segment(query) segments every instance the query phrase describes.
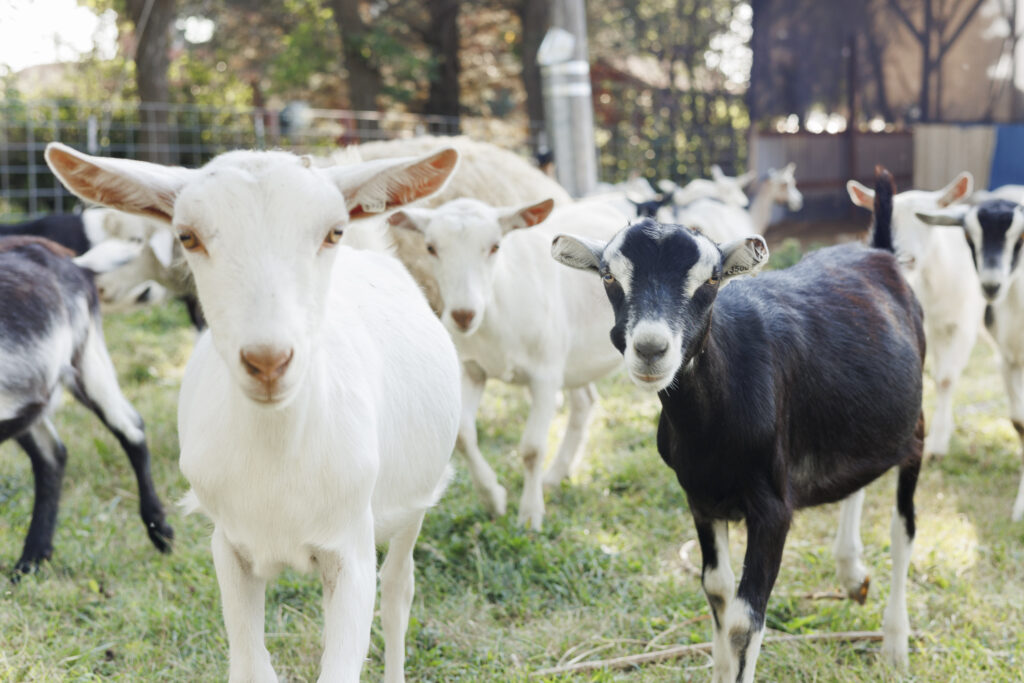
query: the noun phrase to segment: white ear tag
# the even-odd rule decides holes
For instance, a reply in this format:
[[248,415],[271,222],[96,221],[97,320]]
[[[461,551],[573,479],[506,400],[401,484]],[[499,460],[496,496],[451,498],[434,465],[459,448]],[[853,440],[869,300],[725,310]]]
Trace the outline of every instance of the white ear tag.
[[360,204],[365,212],[370,213],[380,213],[386,210],[386,201],[379,199],[373,199],[371,200],[360,200]]

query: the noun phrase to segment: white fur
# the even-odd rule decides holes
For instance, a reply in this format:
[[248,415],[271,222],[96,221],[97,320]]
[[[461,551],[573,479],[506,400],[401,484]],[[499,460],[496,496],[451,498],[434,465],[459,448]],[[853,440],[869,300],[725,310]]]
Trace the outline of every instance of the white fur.
[[906,605],[906,594],[907,578],[912,552],[912,539],[908,537],[903,520],[898,511],[894,510],[891,523],[892,583],[888,602],[883,615],[883,635],[882,652],[886,660],[899,670],[905,670],[909,664],[908,644],[909,632],[909,621]]
[[[404,638],[412,596],[412,549],[424,514],[445,487],[458,421],[458,361],[450,340],[401,264],[388,256],[324,244],[325,238],[352,215],[398,203],[436,189],[456,163],[450,151],[421,160],[406,159],[317,170],[291,154],[276,152],[231,152],[194,171],[90,158],[53,145],[47,152],[51,165],[72,190],[94,200],[103,187],[104,199],[128,210],[163,212],[178,231],[194,231],[204,249],[186,254],[211,329],[200,338],[185,371],[179,403],[180,466],[193,491],[190,501],[214,521],[213,554],[221,589],[230,653],[230,681],[277,681],[263,639],[264,584],[285,566],[320,573],[324,584],[324,649],[319,680],[356,682],[368,649],[375,590],[375,544],[391,543],[382,571],[381,603],[385,640],[386,682],[403,682]],[[243,367],[242,353],[290,349],[290,360],[274,383],[263,383]],[[99,170],[82,180],[80,164]]]
[[681,188],[670,180],[663,180],[658,183],[659,188],[664,192],[673,192],[673,204],[681,209],[700,199],[712,199],[739,208],[747,207],[750,202],[743,189],[756,178],[756,171],[750,171],[740,176],[734,177],[726,176],[718,165],[713,165],[711,169],[712,179],[697,178]]
[[[590,384],[620,365],[621,358],[607,337],[612,321],[601,285],[594,277],[564,269],[549,257],[552,236],[567,228],[607,240],[628,221],[609,208],[584,203],[558,209],[539,227],[520,230],[522,210],[494,208],[476,200],[462,198],[435,209],[409,209],[391,218],[398,225],[391,232],[413,232],[432,269],[431,274],[439,285],[442,320],[451,333],[464,366],[462,425],[459,439],[475,481],[493,511],[503,514],[506,494],[480,452],[476,440],[475,414],[487,377],[528,386],[533,401],[519,448],[527,470],[519,512],[519,521],[539,530],[544,512],[541,477],[549,428],[556,409],[556,393],[563,388],[570,391],[570,423],[558,454],[543,483],[554,484],[569,474],[576,463],[594,393]],[[472,313],[471,324],[464,330],[453,316]]]
[[866,490],[862,488],[844,499],[840,506],[840,517],[833,551],[837,562],[837,572],[839,580],[850,598],[861,602],[865,600],[868,583],[868,575],[861,558],[863,549],[860,533],[861,514]]
[[[552,198],[557,206],[571,203],[572,199],[562,186],[519,155],[493,144],[464,137],[421,137],[370,142],[340,150],[331,155],[331,163],[346,165],[362,160],[373,160],[420,155],[446,147],[453,147],[459,152],[460,162],[446,186],[436,194],[417,202],[416,206],[433,208],[458,198],[473,198],[494,206],[513,206]],[[423,252],[421,243],[402,232],[392,232],[389,240],[383,216],[379,219],[362,221],[348,228],[341,242],[357,248],[392,251],[405,265],[424,292],[433,310],[440,314],[442,303],[427,254]]]
[[696,200],[677,212],[675,222],[700,229],[718,242],[726,242],[752,234],[763,235],[770,223],[772,207],[776,204],[785,204],[792,212],[802,209],[803,199],[796,186],[793,163],[781,170],[770,170],[767,178],[759,185],[748,210],[736,205],[705,198]]
[[[919,220],[914,213],[942,208],[969,195],[973,181],[969,174],[962,174],[945,188],[935,191],[906,190],[893,197],[892,231],[896,251],[905,265],[904,272],[922,307],[931,372],[935,384],[936,398],[924,448],[925,455],[942,456],[947,453],[954,426],[952,403],[955,384],[966,365],[982,323],[984,302],[969,248],[957,230],[934,229]],[[851,179],[847,185],[852,200],[860,207],[872,209],[874,191]]]

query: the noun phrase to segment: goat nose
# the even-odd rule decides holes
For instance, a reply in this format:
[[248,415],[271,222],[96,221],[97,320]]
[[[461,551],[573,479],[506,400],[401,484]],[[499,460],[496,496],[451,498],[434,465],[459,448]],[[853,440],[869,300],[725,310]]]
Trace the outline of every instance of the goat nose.
[[470,310],[462,309],[451,311],[451,316],[459,328],[466,331],[470,326],[475,316],[475,312]]
[[636,341],[633,346],[636,353],[644,360],[649,363],[656,360],[667,352],[668,348],[668,340],[657,338],[649,338]]
[[240,350],[240,361],[250,376],[263,383],[268,384],[272,383],[283,375],[294,355],[294,349],[282,350],[274,347],[262,346],[255,346]]
[[1000,287],[1000,283],[985,283],[981,285],[985,295],[989,300],[994,299],[997,295],[999,291]]

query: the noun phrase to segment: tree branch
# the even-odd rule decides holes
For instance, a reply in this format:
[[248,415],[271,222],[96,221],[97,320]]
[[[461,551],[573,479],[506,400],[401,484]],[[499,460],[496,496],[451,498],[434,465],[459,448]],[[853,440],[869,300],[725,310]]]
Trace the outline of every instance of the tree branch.
[[924,44],[927,40],[927,36],[913,24],[910,18],[900,4],[898,0],[888,0],[888,4],[917,39],[920,43]]
[[962,21],[947,41],[943,42],[940,35],[940,43],[936,61],[941,60],[949,49],[956,41],[979,8],[983,4],[984,0],[977,0],[964,17]]

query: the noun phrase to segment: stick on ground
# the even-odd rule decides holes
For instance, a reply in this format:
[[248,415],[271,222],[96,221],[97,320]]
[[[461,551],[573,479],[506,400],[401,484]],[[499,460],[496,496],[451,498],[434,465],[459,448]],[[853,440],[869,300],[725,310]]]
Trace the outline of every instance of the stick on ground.
[[[532,672],[530,677],[537,677],[577,673],[603,669],[624,669],[646,664],[662,662],[687,656],[693,654],[711,652],[712,643],[695,644],[678,646],[658,651],[618,657],[610,659],[576,663]],[[824,641],[856,642],[860,641],[877,642],[882,640],[883,636],[880,631],[854,631],[845,632],[771,636],[764,638],[763,644],[776,643]]]

